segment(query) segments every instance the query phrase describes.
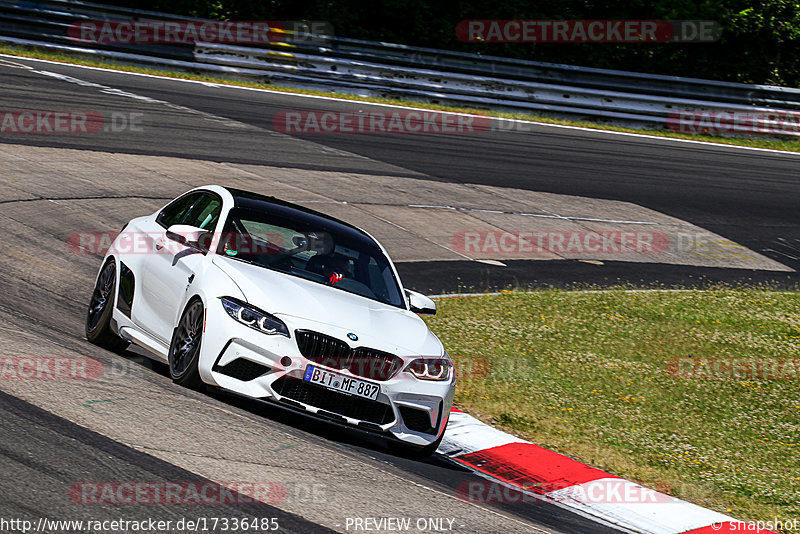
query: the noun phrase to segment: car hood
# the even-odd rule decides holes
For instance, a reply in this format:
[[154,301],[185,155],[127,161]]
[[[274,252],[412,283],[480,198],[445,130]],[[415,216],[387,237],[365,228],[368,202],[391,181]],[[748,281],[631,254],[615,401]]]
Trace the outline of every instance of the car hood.
[[[412,312],[385,304],[341,290],[223,256],[214,256],[213,263],[234,281],[242,291],[248,303],[284,319],[295,318],[290,327],[314,329],[341,339],[353,346],[365,346],[402,355],[440,356],[443,349],[440,341],[428,328],[424,321]],[[355,333],[359,338],[357,342],[347,340],[347,333]]]

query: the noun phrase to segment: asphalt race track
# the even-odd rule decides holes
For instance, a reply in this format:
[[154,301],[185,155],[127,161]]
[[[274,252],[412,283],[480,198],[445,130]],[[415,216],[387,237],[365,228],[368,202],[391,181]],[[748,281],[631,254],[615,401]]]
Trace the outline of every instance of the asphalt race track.
[[[40,63],[41,69],[202,112],[187,133],[186,112],[113,95],[101,89],[82,86],[41,75],[29,75],[11,68],[3,79],[4,101],[32,106],[29,84],[35,83],[42,96],[34,101],[47,105],[54,96],[93,110],[144,112],[147,134],[96,136],[37,136],[35,140],[12,135],[9,142],[264,165],[302,169],[413,177],[442,182],[480,184],[630,202],[696,224],[797,270],[800,263],[800,228],[797,202],[800,186],[796,178],[800,156],[535,125],[524,131],[492,131],[467,135],[304,135],[299,138],[273,134],[273,115],[285,110],[328,110],[351,111],[364,109],[366,105],[140,77]],[[519,266],[513,274],[482,266],[484,278],[498,287],[511,279],[523,284],[558,278],[561,283],[626,281],[652,283],[692,283],[701,278],[724,281],[774,280],[782,284],[797,284],[797,274],[773,276],[764,273],[698,269],[677,275],[670,270],[629,268],[613,263],[604,268],[573,262],[547,268]],[[412,285],[428,282],[431,290],[456,290],[459,266],[437,266],[438,278],[411,279]],[[228,119],[254,128],[220,136],[226,125],[218,119]],[[403,266],[407,273],[425,272],[425,266]]]
[[[91,380],[0,380],[0,448],[3,465],[0,481],[0,517],[71,519],[156,518],[170,521],[190,516],[278,517],[282,532],[347,531],[347,517],[451,518],[456,532],[613,532],[610,528],[545,503],[476,504],[459,501],[456,490],[476,477],[438,457],[421,463],[390,455],[379,443],[217,392],[199,393],[173,386],[162,366],[150,362],[134,349],[119,357],[84,341],[82,320],[100,257],[67,253],[65,241],[73,231],[116,230],[132,216],[151,212],[182,191],[206,183],[232,183],[275,195],[291,187],[293,175],[306,194],[341,199],[380,195],[385,180],[447,191],[465,184],[499,188],[627,202],[721,235],[772,261],[773,268],[745,269],[720,266],[609,261],[588,263],[571,259],[503,260],[504,266],[468,261],[403,261],[398,265],[408,286],[428,292],[505,287],[509,284],[602,284],[626,281],[641,285],[765,281],[788,287],[797,284],[800,259],[799,156],[542,126],[466,135],[287,135],[273,131],[272,116],[284,110],[358,110],[364,105],[123,74],[0,57],[0,92],[3,109],[93,110],[105,116],[141,114],[143,130],[80,135],[0,134],[0,225],[6,244],[0,263],[0,348],[2,356],[86,358],[102,363],[103,373]],[[282,484],[287,493],[272,504],[222,504],[211,507],[154,504],[146,506],[76,504],[68,492],[75,484],[100,481],[163,482],[245,481]],[[460,206],[461,198],[431,198],[431,203]],[[306,176],[330,176],[313,191]],[[280,181],[270,182],[269,172],[280,174]]]
[[[88,473],[103,480],[119,480],[165,482],[174,481],[202,483],[211,482],[174,466],[132,449],[53,415],[25,402],[0,392],[0,423],[5,431],[0,450],[4,459],[3,481],[1,491],[0,516],[7,519],[17,517],[82,518],[86,516],[86,506],[64,498],[62,489],[86,478]],[[250,504],[209,506],[202,511],[208,517],[275,517],[286,532],[331,532],[326,529],[269,505],[256,503]],[[142,520],[152,517],[176,523],[187,514],[173,506],[155,503],[153,510],[136,508],[122,515],[116,506],[99,504],[91,509],[91,519],[101,521],[108,521],[124,517],[130,520]],[[34,491],[38,494],[36,499],[31,498]]]

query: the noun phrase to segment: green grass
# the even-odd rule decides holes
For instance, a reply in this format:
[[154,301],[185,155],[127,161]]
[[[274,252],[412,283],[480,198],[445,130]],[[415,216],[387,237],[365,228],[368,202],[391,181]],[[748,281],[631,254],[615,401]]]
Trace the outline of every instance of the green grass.
[[695,140],[722,144],[796,152],[800,151],[800,139],[794,136],[772,137],[761,135],[756,135],[749,137],[733,137],[678,133],[665,130],[638,129],[594,122],[570,120],[528,113],[508,113],[478,108],[448,106],[401,99],[357,96],[333,91],[329,92],[282,87],[266,82],[205,75],[197,72],[174,71],[157,68],[148,68],[105,60],[99,60],[86,56],[52,52],[41,48],[0,44],[0,53],[22,57],[41,59],[104,68],[182,79],[194,80],[238,86],[265,89],[290,93],[335,97],[346,100],[367,102],[454,112],[471,113],[509,119],[515,119],[612,131],[643,134],[669,138]]
[[679,358],[737,358],[782,360],[800,357],[800,293],[750,289],[723,289],[677,292],[630,292],[619,290],[596,292],[554,290],[439,300],[439,314],[427,322],[442,339],[458,369],[456,405],[485,421],[538,444],[639,483],[744,520],[800,519],[800,389],[797,379],[702,379],[679,377],[669,373],[669,362]]

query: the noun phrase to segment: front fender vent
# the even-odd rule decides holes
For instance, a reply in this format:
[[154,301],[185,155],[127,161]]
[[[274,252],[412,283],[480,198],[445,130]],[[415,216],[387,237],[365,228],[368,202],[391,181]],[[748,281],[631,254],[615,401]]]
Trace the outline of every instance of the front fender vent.
[[245,382],[253,380],[270,372],[270,368],[261,364],[242,358],[238,358],[221,367],[219,364],[215,364],[211,371],[217,372],[222,374]]

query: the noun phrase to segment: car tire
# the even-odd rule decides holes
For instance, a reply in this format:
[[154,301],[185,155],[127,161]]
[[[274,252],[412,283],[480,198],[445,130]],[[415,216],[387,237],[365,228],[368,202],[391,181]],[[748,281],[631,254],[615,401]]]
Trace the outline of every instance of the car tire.
[[203,384],[198,368],[199,356],[202,343],[205,310],[202,300],[196,299],[190,302],[184,311],[178,324],[173,333],[168,355],[170,375],[172,379],[176,384],[193,389],[199,389]]
[[395,454],[402,457],[417,460],[425,460],[434,454],[443,440],[444,434],[443,432],[436,441],[426,446],[418,446],[392,441],[389,442],[389,449]]
[[94,344],[115,352],[123,352],[130,343],[118,336],[113,330],[111,324],[113,305],[116,293],[116,262],[112,259],[103,267],[98,276],[88,309],[85,327],[85,333],[87,340]]

